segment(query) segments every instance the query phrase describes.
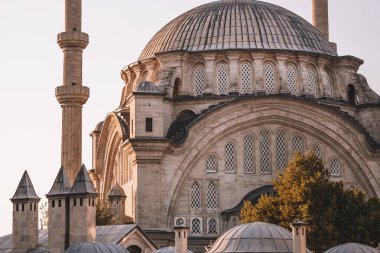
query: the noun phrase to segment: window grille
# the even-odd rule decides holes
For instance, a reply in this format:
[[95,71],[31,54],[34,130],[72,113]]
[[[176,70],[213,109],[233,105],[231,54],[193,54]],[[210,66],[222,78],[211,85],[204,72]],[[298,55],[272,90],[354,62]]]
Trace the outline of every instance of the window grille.
[[275,69],[273,65],[271,64],[266,64],[264,70],[264,80],[266,92],[268,94],[274,94],[276,90],[275,79]]
[[191,225],[191,234],[194,235],[201,235],[202,232],[201,227],[201,223],[200,219],[196,218],[194,218],[193,220],[192,218]]
[[277,168],[278,172],[282,174],[284,171],[287,165],[288,160],[287,159],[287,154],[286,141],[285,134],[283,131],[279,131],[277,134],[276,139],[276,158]]
[[269,141],[269,132],[265,130],[260,132],[260,169],[261,173],[269,174],[270,172],[270,160]]
[[218,164],[217,161],[217,157],[213,155],[211,155],[207,157],[206,162],[206,172],[209,173],[216,173],[217,171]]
[[244,137],[244,172],[247,173],[254,173],[255,169],[254,168],[254,140],[252,136],[249,135]]
[[289,64],[287,71],[288,88],[292,95],[297,95],[297,72],[294,66],[290,65]]
[[243,64],[241,67],[241,85],[242,91],[244,94],[248,94],[252,93],[252,78],[250,66],[247,64]]
[[330,166],[330,171],[329,169],[330,175],[335,176],[340,176],[341,172],[340,169],[340,165],[337,159],[335,159],[331,161]]
[[216,235],[218,234],[217,227],[217,222],[216,220],[212,218],[213,219],[209,219],[208,224],[208,235]]
[[235,160],[235,153],[234,146],[232,143],[228,143],[225,147],[225,171],[228,172],[235,172],[235,165],[236,167]]
[[217,76],[218,90],[219,94],[227,94],[228,78],[228,73],[227,68],[225,64],[221,64],[218,68],[217,72]]
[[322,153],[321,149],[317,146],[315,145],[313,148],[314,153],[315,153],[319,160],[320,159],[322,158]]
[[298,152],[302,154],[303,154],[303,142],[301,137],[297,136],[293,138],[292,143],[293,154],[296,154],[294,153]]
[[201,204],[200,187],[200,186],[198,182],[193,182],[191,189],[191,208],[198,209],[200,208]]
[[184,226],[185,224],[185,220],[182,218],[177,218],[175,221],[175,225],[178,226]]
[[332,94],[332,80],[330,75],[325,69],[324,74],[325,72],[326,86],[326,95],[327,95],[331,96]]
[[307,71],[308,73],[308,82],[310,90],[314,95],[316,92],[316,85],[317,83],[316,76],[315,72],[311,69],[313,68],[308,67]]
[[217,207],[217,188],[215,183],[214,182],[210,182],[208,186],[207,193],[207,208],[210,209],[216,209]]
[[205,74],[204,67],[201,65],[200,65],[195,68],[194,78],[195,80],[195,96],[199,96],[203,94],[204,87],[205,83]]

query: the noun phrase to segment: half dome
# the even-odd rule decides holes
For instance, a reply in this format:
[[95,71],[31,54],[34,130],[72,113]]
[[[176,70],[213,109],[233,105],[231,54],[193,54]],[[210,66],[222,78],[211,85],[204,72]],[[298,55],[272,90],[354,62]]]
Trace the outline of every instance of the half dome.
[[157,33],[150,41],[145,48],[140,56],[139,60],[143,60],[153,58],[156,53],[179,51],[199,52],[208,51],[231,50],[250,50],[250,51],[261,50],[295,51],[335,56],[338,54],[334,48],[321,32],[304,19],[297,15],[281,7],[271,4],[254,0],[223,0],[206,4],[195,8],[181,15],[170,22]]

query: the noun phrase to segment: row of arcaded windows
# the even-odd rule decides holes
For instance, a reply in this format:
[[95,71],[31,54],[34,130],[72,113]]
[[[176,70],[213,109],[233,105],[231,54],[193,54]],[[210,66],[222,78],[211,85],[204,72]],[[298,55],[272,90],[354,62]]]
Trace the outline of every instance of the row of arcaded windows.
[[22,211],[26,211],[26,210],[28,207],[29,206],[29,211],[33,211],[36,212],[37,210],[37,203],[29,203],[29,204],[28,206],[28,203],[18,203],[16,204],[15,205],[15,211],[17,212]]
[[[279,130],[275,135],[275,143],[274,148],[270,142],[271,136],[268,130],[263,130],[259,132],[258,145],[259,153],[258,161],[259,163],[259,172],[262,174],[270,174],[272,171],[272,165],[271,160],[273,154],[275,161],[276,171],[283,173],[287,165],[289,160],[294,154],[298,152],[302,154],[304,153],[304,141],[302,137],[297,135],[293,136],[291,140],[291,151],[288,152],[286,133],[282,130]],[[244,173],[256,173],[255,162],[256,161],[255,154],[255,138],[251,135],[246,135],[243,139],[243,169]],[[237,169],[237,151],[234,143],[229,142],[225,145],[224,166],[224,171],[227,173],[235,173]],[[206,157],[206,173],[214,173],[218,172],[218,159],[216,155],[211,154]],[[339,161],[337,159],[333,159],[329,165],[329,171],[331,175],[336,176],[342,175]],[[318,158],[322,159],[322,152],[320,146],[314,145],[312,149],[314,151]]]
[[[190,225],[190,234],[194,236],[199,236],[203,234],[202,227],[202,218],[200,217],[193,217],[195,218],[191,218]],[[213,218],[208,218],[207,221],[207,235],[211,235],[210,236],[214,235],[218,235],[218,224],[217,219]]]
[[[239,73],[240,94],[249,94],[253,93],[253,85],[254,81],[253,72],[250,64],[246,63],[240,64]],[[263,80],[266,94],[274,94],[278,92],[277,69],[275,65],[271,63],[266,63],[264,66],[264,75]],[[224,63],[218,65],[216,72],[216,82],[218,95],[227,95],[229,91],[228,89],[229,81],[229,66]],[[289,64],[287,67],[287,76],[288,90],[292,95],[296,95],[300,92],[304,92],[304,90],[299,91],[299,72],[295,65]],[[205,83],[205,68],[203,64],[198,64],[194,69],[194,92],[195,96],[200,96],[204,93]],[[318,81],[317,75],[314,69],[309,65],[306,70],[307,72],[307,82],[308,86],[305,91],[315,95],[317,91]],[[323,96],[332,96],[332,80],[330,75],[325,69],[322,74],[322,79],[324,86],[320,88]]]
[[[207,209],[217,209],[218,207],[218,202],[217,195],[218,197],[217,190],[217,186],[216,182],[211,181],[207,183],[206,199],[206,203]],[[190,207],[193,209],[201,209],[201,199],[202,201],[201,194],[201,186],[200,182],[196,181],[194,181],[191,186],[191,196]]]

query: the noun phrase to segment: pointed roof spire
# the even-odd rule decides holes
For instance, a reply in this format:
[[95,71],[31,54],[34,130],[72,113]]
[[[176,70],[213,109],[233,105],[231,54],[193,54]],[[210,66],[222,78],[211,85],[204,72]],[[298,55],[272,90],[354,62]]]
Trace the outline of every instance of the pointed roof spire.
[[56,178],[52,187],[48,194],[45,195],[48,197],[57,196],[61,196],[66,194],[70,192],[71,188],[66,174],[62,165],[61,167]]
[[14,195],[11,199],[12,202],[18,200],[28,200],[39,201],[40,199],[37,195],[36,193],[33,185],[27,171],[25,171],[20,181],[16,191]]
[[82,165],[82,166],[78,174],[70,192],[70,195],[98,195],[90,179],[87,171],[85,165]]

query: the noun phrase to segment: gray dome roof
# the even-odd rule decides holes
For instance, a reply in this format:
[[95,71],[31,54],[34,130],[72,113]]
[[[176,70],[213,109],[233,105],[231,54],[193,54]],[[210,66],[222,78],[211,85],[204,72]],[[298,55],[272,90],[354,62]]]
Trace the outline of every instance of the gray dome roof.
[[156,53],[175,51],[188,51],[193,52],[223,50],[285,50],[306,52],[337,56],[336,51],[322,33],[308,22],[299,16],[281,7],[271,4],[259,1],[251,0],[222,0],[202,5],[187,12],[174,19],[160,30],[150,41],[145,48],[140,56],[139,60],[148,59],[154,57]]
[[262,222],[254,222],[237,226],[229,230],[219,237],[207,253],[216,252],[222,252],[226,253],[231,252],[252,252],[259,253],[263,252],[280,253],[293,253],[293,241],[291,232],[284,228],[276,225]]
[[117,184],[113,186],[110,190],[108,194],[108,197],[126,197],[126,195],[122,187],[117,183]]
[[86,242],[82,243],[74,244],[65,250],[65,253],[127,253],[130,252],[121,246],[116,244],[111,244],[92,242]]
[[[154,253],[175,253],[175,247],[171,246],[167,247],[161,248],[153,252]],[[191,253],[193,252],[188,250],[188,251],[186,252]]]
[[356,243],[346,243],[348,244],[344,244],[336,246],[324,252],[325,253],[379,253],[379,251],[378,250],[374,248],[369,246]]
[[154,93],[158,93],[159,91],[157,85],[148,81],[142,81],[138,86],[136,90],[137,92]]

